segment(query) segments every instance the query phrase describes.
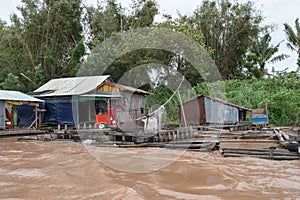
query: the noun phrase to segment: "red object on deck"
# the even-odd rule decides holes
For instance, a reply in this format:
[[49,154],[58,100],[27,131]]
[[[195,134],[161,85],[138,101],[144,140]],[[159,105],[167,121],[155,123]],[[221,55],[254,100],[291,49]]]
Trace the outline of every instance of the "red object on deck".
[[[97,125],[99,125],[103,123],[104,124],[107,126],[108,126],[108,115],[106,110],[106,114],[96,114],[96,121]],[[110,112],[110,116],[109,125],[114,125],[115,123],[114,116],[114,112],[113,108],[111,108],[109,114]]]
[[5,124],[5,128],[8,129],[12,128],[11,127],[11,122],[6,122]]
[[7,108],[5,108],[5,112],[6,116],[7,119],[12,122],[13,120],[13,114],[9,112]]

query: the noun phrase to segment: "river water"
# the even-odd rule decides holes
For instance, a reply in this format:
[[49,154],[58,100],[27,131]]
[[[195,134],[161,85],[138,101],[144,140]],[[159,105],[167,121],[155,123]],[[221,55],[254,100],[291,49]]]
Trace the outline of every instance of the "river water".
[[[162,169],[147,173],[128,173],[116,170],[106,166],[93,157],[81,143],[67,142],[35,142],[19,141],[15,138],[0,139],[0,199],[128,199],[235,199],[300,199],[300,161],[274,161],[252,158],[223,158],[218,151],[206,153],[187,151],[178,159]],[[138,151],[152,151],[145,148]]]

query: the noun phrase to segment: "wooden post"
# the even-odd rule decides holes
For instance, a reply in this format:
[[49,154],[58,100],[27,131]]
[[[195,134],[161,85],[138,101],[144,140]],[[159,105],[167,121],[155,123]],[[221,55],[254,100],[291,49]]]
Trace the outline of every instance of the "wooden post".
[[[80,129],[79,116],[79,97],[77,96],[74,101],[75,101],[76,115],[76,122],[74,122],[78,125],[78,129]],[[74,107],[74,102],[72,102],[72,103]]]
[[180,135],[180,131],[178,129],[177,134],[177,140],[180,140],[181,139]]
[[172,134],[172,140],[176,140],[176,131],[173,131]]
[[38,106],[36,106],[35,111],[35,127],[37,130],[38,126]]
[[159,142],[162,142],[162,139],[160,131],[158,134],[158,138]]
[[42,117],[42,113],[40,111],[38,114],[38,126],[40,129],[41,125]]
[[12,112],[11,110],[12,117],[11,126],[13,129],[15,125],[14,116],[14,108],[15,108],[12,104]]
[[189,134],[189,138],[193,138],[193,128],[194,127],[190,126]]
[[[187,125],[185,113],[184,109],[183,104],[180,104],[180,106],[181,116],[178,117],[182,118],[180,117],[183,116],[183,119],[185,127],[187,127]],[[178,91],[178,96],[181,103],[182,101],[181,96],[179,90]],[[179,119],[180,121],[182,120],[180,119]]]
[[107,115],[108,113],[107,118],[107,127],[111,126],[110,125],[110,99],[108,99],[107,104],[108,104],[107,107],[108,112]]

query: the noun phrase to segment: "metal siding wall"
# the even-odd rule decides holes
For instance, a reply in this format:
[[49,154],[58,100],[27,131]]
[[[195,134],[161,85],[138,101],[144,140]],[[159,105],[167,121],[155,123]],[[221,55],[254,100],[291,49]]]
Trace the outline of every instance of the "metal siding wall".
[[[183,105],[183,110],[185,115],[186,121],[188,125],[197,125],[199,124],[200,116],[200,110],[199,106],[198,99],[194,99],[196,100],[193,100],[184,104]],[[179,107],[180,111],[180,123],[183,124],[184,124],[184,118],[182,110],[182,107]]]
[[239,122],[239,112],[237,108],[235,107],[230,106],[226,105],[225,106],[225,114],[224,123],[227,124],[235,124]]
[[211,124],[234,124],[238,122],[238,109],[234,107],[215,101],[205,97],[205,103],[206,119],[206,123]]
[[210,123],[214,123],[213,116],[214,111],[211,109],[213,109],[212,102],[211,100],[205,97],[204,98],[205,109],[206,117],[206,123],[208,124]]
[[199,98],[198,99],[199,107],[199,111],[200,119],[199,124],[204,125],[202,124],[206,124],[206,117],[205,104],[205,100],[203,96]]
[[0,101],[0,129],[5,129],[5,101]]

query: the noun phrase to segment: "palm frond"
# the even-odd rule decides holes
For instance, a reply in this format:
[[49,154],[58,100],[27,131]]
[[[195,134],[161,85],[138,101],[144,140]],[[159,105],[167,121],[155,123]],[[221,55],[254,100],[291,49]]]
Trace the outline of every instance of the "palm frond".
[[298,36],[298,43],[300,39],[300,29],[299,18],[297,18],[295,22],[295,25]]
[[295,46],[291,45],[293,44],[287,43],[287,48],[291,49],[293,51],[297,51],[297,49],[293,47]]
[[280,44],[285,40],[280,41],[274,48],[272,44],[270,48],[269,46],[267,53],[266,54],[266,60],[268,60],[275,54],[279,51]]
[[277,62],[282,61],[290,57],[290,56],[285,54],[281,54],[281,55],[276,56],[270,60],[270,63],[274,63]]
[[295,46],[293,47],[298,47],[298,38],[296,34],[292,28],[291,26],[286,23],[284,23],[284,28],[285,28],[284,30],[286,34],[287,38],[291,45]]

